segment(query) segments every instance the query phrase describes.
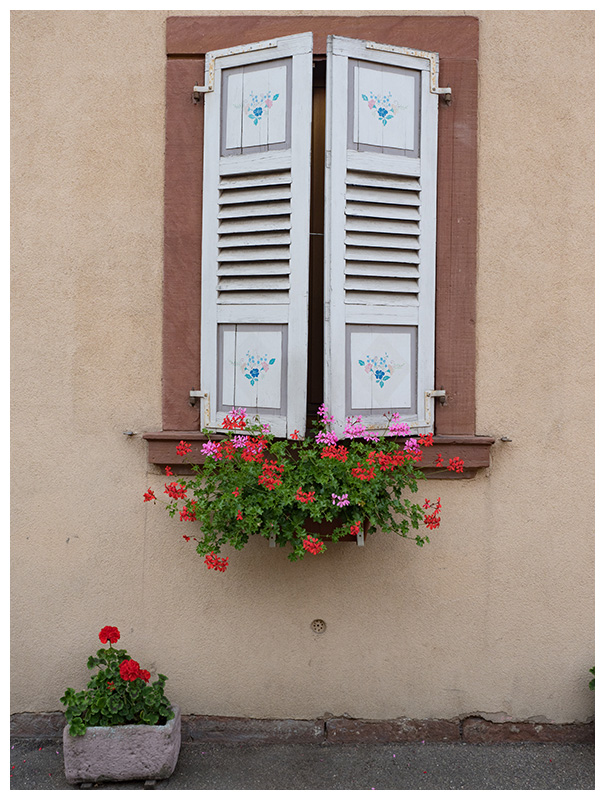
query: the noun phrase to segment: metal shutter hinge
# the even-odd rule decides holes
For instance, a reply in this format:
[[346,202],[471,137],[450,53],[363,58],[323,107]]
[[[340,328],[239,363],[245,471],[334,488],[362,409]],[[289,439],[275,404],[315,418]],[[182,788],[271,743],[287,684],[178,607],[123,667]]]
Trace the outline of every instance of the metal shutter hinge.
[[223,57],[275,47],[278,45],[277,40],[266,40],[268,41],[254,43],[235,47],[224,50],[209,52],[205,54],[205,82],[203,86],[193,86],[193,101],[196,103],[201,100],[201,94],[214,91],[215,67],[215,62],[216,58]]
[[446,104],[450,104],[452,97],[452,91],[450,87],[438,87],[439,57],[437,53],[409,48],[395,46],[366,41],[366,48],[379,51],[384,51],[428,59],[430,63],[430,92],[439,95],[443,95]]

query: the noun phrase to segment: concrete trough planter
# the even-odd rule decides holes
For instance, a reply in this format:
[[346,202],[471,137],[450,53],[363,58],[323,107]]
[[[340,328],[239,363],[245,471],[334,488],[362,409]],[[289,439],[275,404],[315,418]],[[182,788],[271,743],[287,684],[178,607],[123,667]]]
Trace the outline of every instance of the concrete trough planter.
[[138,780],[157,780],[169,778],[176,766],[181,744],[181,715],[178,706],[172,705],[175,716],[164,725],[128,725],[108,727],[89,727],[83,736],[72,737],[69,733],[69,726],[65,726],[63,733],[64,762],[66,778],[69,784]]

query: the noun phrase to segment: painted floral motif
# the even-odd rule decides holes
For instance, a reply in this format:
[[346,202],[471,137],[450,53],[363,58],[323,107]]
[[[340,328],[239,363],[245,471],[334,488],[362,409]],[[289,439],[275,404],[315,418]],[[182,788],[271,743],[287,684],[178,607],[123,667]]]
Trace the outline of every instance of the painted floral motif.
[[385,95],[380,96],[372,92],[368,95],[364,94],[361,95],[363,101],[367,102],[368,107],[382,125],[386,126],[388,121],[394,117],[397,112],[397,108],[395,103],[393,103],[391,91]]
[[366,373],[373,375],[376,382],[381,388],[385,386],[386,381],[390,379],[392,370],[398,367],[392,360],[388,361],[388,355],[386,352],[383,356],[372,356],[366,355],[365,360],[359,359],[358,364],[363,367]]
[[253,121],[255,127],[263,116],[264,112],[268,113],[274,103],[279,97],[279,93],[274,94],[270,91],[263,94],[255,94],[251,92],[250,96],[245,109],[245,113],[248,118]]
[[257,356],[248,351],[245,358],[240,359],[240,368],[246,379],[250,381],[251,386],[258,382],[264,376],[271,366],[275,363],[276,359],[274,358],[269,359],[268,355]]

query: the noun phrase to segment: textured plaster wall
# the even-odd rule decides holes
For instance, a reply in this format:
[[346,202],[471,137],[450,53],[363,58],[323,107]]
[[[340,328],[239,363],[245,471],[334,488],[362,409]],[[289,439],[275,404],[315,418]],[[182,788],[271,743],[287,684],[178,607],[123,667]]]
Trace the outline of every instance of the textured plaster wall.
[[[160,430],[165,12],[12,12],[12,651],[12,712],[57,710],[65,686],[85,687],[86,661],[102,625],[118,625],[126,648],[146,667],[168,674],[169,697],[187,713],[308,718],[328,713],[370,718],[448,718],[479,712],[493,719],[583,721],[594,713],[588,670],[594,663],[593,622],[593,120],[593,12],[495,11],[467,12],[480,18],[479,233],[477,316],[477,433],[496,436],[491,468],[471,481],[430,483],[426,490],[443,498],[443,523],[427,549],[376,535],[363,550],[343,544],[297,565],[259,541],[232,555],[227,573],[209,573],[180,535],[195,531],[141,500],[150,484],[160,495],[164,476],[146,463],[146,444],[121,432]],[[325,619],[328,630],[318,637],[309,627],[314,618]]]

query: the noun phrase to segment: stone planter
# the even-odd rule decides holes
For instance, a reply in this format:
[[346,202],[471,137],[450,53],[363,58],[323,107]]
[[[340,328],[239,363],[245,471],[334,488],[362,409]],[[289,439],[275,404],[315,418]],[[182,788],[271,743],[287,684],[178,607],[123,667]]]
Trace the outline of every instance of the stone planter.
[[166,779],[174,772],[181,746],[181,715],[178,706],[172,706],[175,716],[164,725],[127,725],[108,727],[88,727],[84,736],[69,736],[69,726],[65,726],[63,733],[64,762],[66,778],[69,784],[117,781]]

